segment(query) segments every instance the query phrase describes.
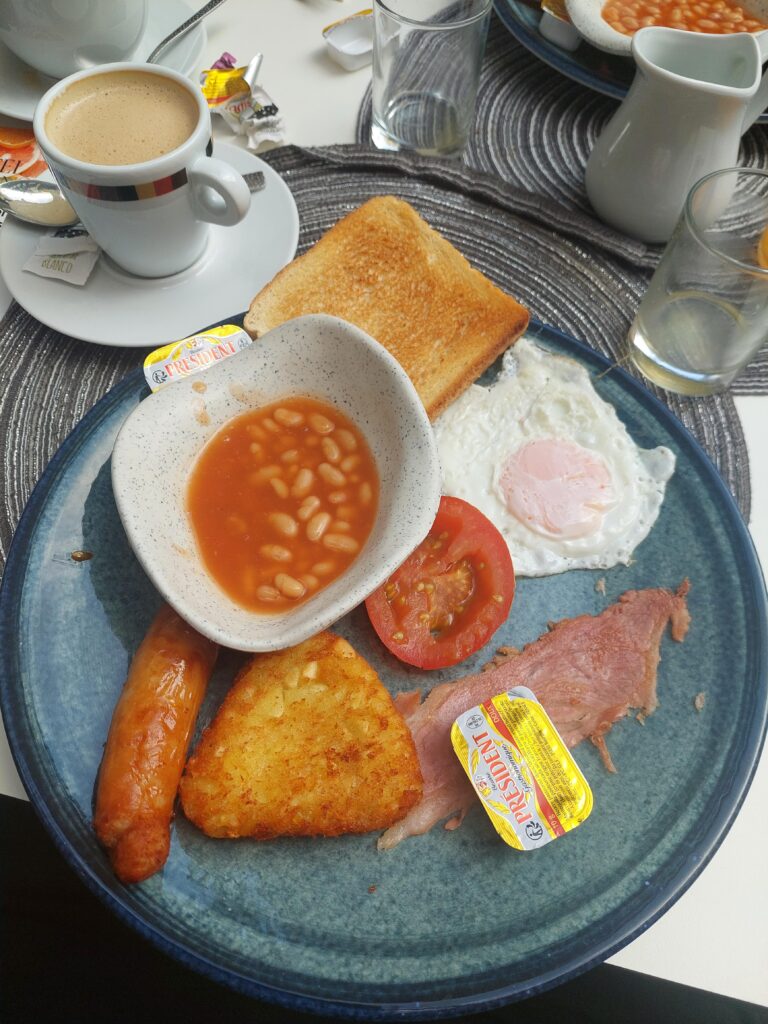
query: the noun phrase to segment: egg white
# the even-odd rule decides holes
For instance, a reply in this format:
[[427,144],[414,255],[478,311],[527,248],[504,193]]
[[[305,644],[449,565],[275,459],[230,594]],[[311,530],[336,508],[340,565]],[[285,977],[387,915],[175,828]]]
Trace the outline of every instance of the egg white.
[[[505,354],[501,372],[491,387],[473,385],[436,420],[435,431],[442,469],[444,494],[460,497],[479,508],[498,528],[508,543],[516,573],[521,576],[544,576],[575,568],[603,569],[630,562],[634,550],[647,535],[658,516],[667,483],[674,470],[675,457],[666,446],[644,451],[635,444],[612,406],[596,394],[586,369],[571,359],[551,354],[524,337]],[[544,536],[509,512],[498,482],[500,468],[509,455],[533,440],[558,439],[579,445],[601,457],[609,470],[614,501],[593,533],[578,537]]]

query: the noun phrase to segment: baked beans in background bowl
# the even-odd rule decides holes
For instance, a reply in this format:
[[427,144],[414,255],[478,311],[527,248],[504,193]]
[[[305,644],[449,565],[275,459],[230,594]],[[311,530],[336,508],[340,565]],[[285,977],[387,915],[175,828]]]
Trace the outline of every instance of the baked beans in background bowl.
[[270,331],[246,349],[203,372],[167,386],[139,404],[120,429],[112,455],[112,483],[118,511],[131,546],[156,589],[196,630],[225,646],[244,651],[269,651],[291,646],[328,627],[378,588],[430,530],[440,501],[441,476],[433,432],[420,399],[402,367],[380,344],[355,326],[332,316],[314,315],[294,319]]
[[583,38],[597,48],[618,55],[631,56],[632,37],[642,27],[659,26],[718,35],[745,32],[759,32],[768,28],[768,0],[651,0],[565,0],[566,10],[574,26]]

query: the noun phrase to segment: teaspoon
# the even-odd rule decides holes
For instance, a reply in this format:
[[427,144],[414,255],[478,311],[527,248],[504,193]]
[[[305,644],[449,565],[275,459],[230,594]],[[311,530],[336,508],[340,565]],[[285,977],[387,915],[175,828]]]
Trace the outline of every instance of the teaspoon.
[[0,183],[0,209],[8,212],[19,220],[39,226],[56,227],[68,226],[77,223],[79,218],[56,184],[32,179],[15,179]]

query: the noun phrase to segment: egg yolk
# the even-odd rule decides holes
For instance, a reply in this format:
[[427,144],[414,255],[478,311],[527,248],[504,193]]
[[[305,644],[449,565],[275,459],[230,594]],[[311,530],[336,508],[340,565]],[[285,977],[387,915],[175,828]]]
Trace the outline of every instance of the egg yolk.
[[499,484],[507,509],[522,523],[534,532],[547,537],[576,538],[592,535],[600,529],[605,514],[615,503],[610,472],[604,460],[597,454],[573,442],[555,438],[533,441],[525,444],[509,455],[501,467]]

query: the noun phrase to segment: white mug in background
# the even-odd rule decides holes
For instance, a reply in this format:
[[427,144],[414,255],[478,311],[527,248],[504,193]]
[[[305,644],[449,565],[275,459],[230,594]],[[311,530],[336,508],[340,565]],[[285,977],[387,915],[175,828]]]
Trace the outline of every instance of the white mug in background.
[[[167,68],[131,62],[122,62],[80,72],[56,84],[43,97],[36,108],[33,125],[36,139],[55,178],[89,233],[110,258],[128,272],[144,277],[160,277],[177,273],[192,265],[201,255],[207,243],[210,223],[228,226],[241,222],[250,207],[250,192],[241,175],[223,161],[212,158],[211,117],[201,90],[181,74]],[[138,162],[102,162],[91,154],[84,160],[70,154],[78,145],[67,146],[68,153],[52,141],[46,123],[53,104],[74,86],[89,96],[89,87],[77,84],[93,82],[94,95],[103,94],[112,77],[127,73],[147,77],[148,89],[168,90],[167,79],[178,85],[192,102],[191,133],[170,151]],[[121,134],[123,121],[118,109],[114,121]],[[96,141],[91,143],[99,148],[101,135],[94,134]],[[150,103],[146,122],[151,124],[152,108]]]
[[24,62],[44,74],[58,78],[101,64],[124,60],[132,57],[143,35],[146,22],[148,0],[57,0],[0,0],[0,40]]

